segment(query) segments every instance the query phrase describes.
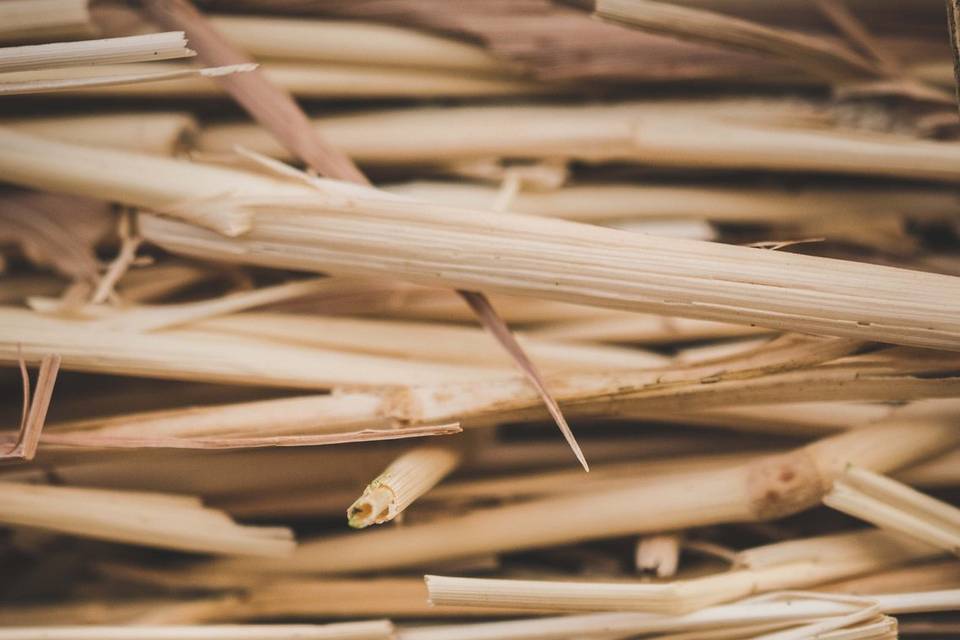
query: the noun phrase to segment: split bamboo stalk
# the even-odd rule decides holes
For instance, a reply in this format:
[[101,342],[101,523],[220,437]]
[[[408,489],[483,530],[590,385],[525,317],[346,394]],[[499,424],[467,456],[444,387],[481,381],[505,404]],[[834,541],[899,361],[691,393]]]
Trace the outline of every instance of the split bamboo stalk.
[[6,43],[41,40],[76,38],[90,35],[91,29],[88,0],[8,0],[0,4],[0,42]]
[[[140,221],[144,237],[174,251],[286,267],[396,276],[427,284],[516,293],[619,308],[676,312],[681,315],[924,346],[960,349],[960,329],[949,301],[960,298],[960,280],[951,277],[835,260],[690,241],[645,238],[640,235],[536,217],[457,209],[363,195],[336,185],[336,193],[320,194],[306,187],[219,168],[109,150],[93,150],[39,139],[6,130],[0,139],[0,165],[5,179],[26,185],[85,194],[113,188],[116,198],[130,205],[169,209],[178,205],[193,210],[192,219],[216,217],[233,202],[224,226],[239,232],[255,217],[257,226],[241,238],[229,239],[180,223],[145,215]],[[238,191],[242,182],[244,192],[258,198],[222,197],[224,191]],[[104,171],[92,175],[86,169],[93,158]],[[205,206],[183,204],[197,198],[208,198]],[[452,246],[471,252],[450,256]],[[385,238],[390,238],[391,253],[383,252]]]
[[13,627],[0,629],[0,640],[388,640],[394,637],[393,625],[388,621],[377,621],[338,623],[323,625],[172,625],[152,626],[148,625],[110,626]]
[[[291,558],[268,564],[230,563],[238,570],[304,573],[338,573],[415,566],[434,561],[500,551],[534,548],[595,538],[679,529],[723,522],[762,520],[784,516],[818,504],[831,482],[850,463],[880,471],[892,471],[957,445],[960,440],[951,417],[925,418],[918,416],[908,419],[899,418],[828,438],[787,454],[760,457],[744,466],[691,472],[687,475],[625,482],[621,489],[579,493],[484,510],[402,528],[331,537],[302,544]],[[630,509],[629,505],[645,505],[642,510]]]
[[425,445],[409,450],[395,460],[366,487],[362,495],[347,510],[349,526],[356,528],[363,528],[395,519],[418,498],[435,486],[458,465],[462,457],[462,452],[454,448]]
[[138,112],[40,117],[36,118],[23,118],[3,121],[3,125],[33,134],[90,146],[102,146],[125,149],[146,153],[171,156],[187,149],[190,145],[189,141],[198,129],[197,121],[187,112]]
[[34,527],[67,534],[125,543],[200,553],[278,556],[289,554],[295,546],[291,532],[283,527],[251,527],[238,525],[222,512],[203,507],[199,500],[188,496],[108,490],[42,486],[2,483],[0,487],[0,522],[7,526]]
[[[461,72],[442,69],[420,69],[386,66],[302,63],[291,61],[272,61],[259,66],[270,80],[300,98],[354,99],[454,97],[469,98],[493,96],[531,96],[559,90],[556,86],[505,75],[465,75]],[[134,63],[121,65],[102,65],[94,69],[79,68],[57,69],[56,77],[70,79],[77,83],[75,90],[68,87],[61,91],[62,96],[73,96],[122,98],[147,97],[206,98],[222,96],[225,90],[210,79],[191,74],[189,66],[173,63]],[[169,78],[158,77],[156,82],[145,84],[106,84],[99,86],[86,85],[81,82],[96,74],[147,74],[151,72],[169,74]],[[0,77],[0,81],[20,78],[12,73]],[[51,70],[44,75],[37,74],[34,78],[47,78],[54,74]]]

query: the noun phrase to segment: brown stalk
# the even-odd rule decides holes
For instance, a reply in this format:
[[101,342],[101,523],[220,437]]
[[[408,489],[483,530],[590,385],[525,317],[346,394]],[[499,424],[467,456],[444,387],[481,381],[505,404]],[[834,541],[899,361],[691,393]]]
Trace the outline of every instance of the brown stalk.
[[954,72],[957,83],[958,98],[960,98],[960,0],[946,0],[946,5],[948,17],[948,26],[951,46],[953,54]]
[[30,460],[34,458],[45,422],[60,365],[60,355],[47,355],[42,360],[38,375],[36,388],[31,398],[29,379],[24,361],[20,359],[20,369],[23,379],[24,404],[19,431],[16,442],[10,450],[0,455],[0,459],[11,458]]
[[[314,128],[304,113],[290,95],[272,83],[259,70],[248,73],[223,76],[220,81],[234,99],[277,138],[287,149],[317,173],[337,179],[362,184],[370,184],[367,178],[348,157],[327,143]],[[184,30],[197,51],[199,60],[215,66],[233,65],[252,62],[250,58],[224,38],[210,22],[186,0],[147,0],[145,6],[154,19],[162,25]],[[497,313],[484,293],[464,290],[456,290],[481,322],[508,352],[537,391],[585,470],[590,470],[579,446],[556,401],[547,390],[542,377],[534,363],[528,358],[505,322]]]

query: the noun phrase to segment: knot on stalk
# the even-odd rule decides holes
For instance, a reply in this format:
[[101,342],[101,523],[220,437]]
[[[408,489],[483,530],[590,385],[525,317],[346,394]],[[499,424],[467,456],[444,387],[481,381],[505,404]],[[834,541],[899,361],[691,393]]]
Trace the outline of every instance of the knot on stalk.
[[807,450],[802,450],[765,457],[748,464],[746,479],[750,513],[758,520],[768,520],[790,515],[804,509],[818,504],[827,489],[819,473],[815,460]]
[[385,392],[379,411],[380,415],[392,421],[399,427],[420,424],[423,420],[423,409],[420,401],[409,388],[400,388]]

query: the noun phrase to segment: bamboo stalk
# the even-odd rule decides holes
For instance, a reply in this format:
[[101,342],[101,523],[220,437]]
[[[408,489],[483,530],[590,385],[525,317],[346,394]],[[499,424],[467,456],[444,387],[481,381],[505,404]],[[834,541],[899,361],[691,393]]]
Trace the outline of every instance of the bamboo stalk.
[[[848,463],[888,472],[960,443],[951,418],[918,418],[896,419],[825,439],[787,454],[759,458],[743,466],[693,472],[686,475],[626,482],[621,489],[579,493],[484,510],[408,527],[326,538],[302,544],[290,559],[267,564],[231,563],[232,568],[263,571],[303,573],[337,573],[422,565],[426,562],[507,550],[521,550],[596,538],[678,529],[723,522],[762,520],[794,513],[817,504],[829,485]],[[642,511],[626,507],[643,503]],[[564,518],[552,517],[563,512]]]
[[395,519],[418,498],[435,486],[458,465],[462,456],[460,451],[448,447],[422,446],[406,452],[395,460],[365,488],[363,494],[347,510],[349,526],[356,528],[363,528]]
[[58,487],[49,487],[4,483],[0,489],[0,520],[7,526],[34,527],[63,533],[112,541],[199,553],[278,556],[289,554],[295,546],[291,533],[287,528],[238,526],[222,512],[203,507],[198,499],[176,495]]
[[89,35],[91,30],[88,0],[10,0],[0,4],[0,42],[4,43],[57,38],[75,38]]

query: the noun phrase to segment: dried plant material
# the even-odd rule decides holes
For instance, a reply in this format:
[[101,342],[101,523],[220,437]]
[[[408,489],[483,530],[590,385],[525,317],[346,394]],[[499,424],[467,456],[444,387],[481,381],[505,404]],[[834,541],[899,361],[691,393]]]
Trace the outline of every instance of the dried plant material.
[[[266,337],[285,342],[423,360],[489,366],[501,366],[510,364],[509,354],[490,348],[495,344],[482,329],[449,323],[425,322],[348,317],[310,316],[303,314],[268,312],[251,312],[239,314],[222,315],[193,323],[192,327],[212,332]],[[555,340],[530,337],[526,333],[516,336],[523,349],[547,372],[656,368],[671,365],[671,358],[647,350],[609,345],[573,344],[563,339]],[[327,285],[326,280],[316,281],[316,290]]]
[[88,6],[89,0],[9,0],[0,4],[0,42],[7,43],[45,39],[70,38],[88,35],[91,31],[90,16]]
[[915,490],[900,482],[868,470],[851,467],[834,482],[833,490],[824,497],[824,504],[879,526],[915,538],[936,547],[956,554],[960,553],[960,509]]
[[[956,347],[950,322],[955,321],[946,294],[954,284],[951,277],[785,253],[662,238],[648,239],[641,235],[522,215],[462,210],[411,201],[319,194],[315,190],[246,173],[109,150],[90,150],[34,138],[7,130],[3,132],[8,157],[0,157],[5,179],[80,193],[95,192],[105,180],[97,176],[76,177],[74,165],[94,153],[102,166],[111,166],[110,181],[119,197],[134,206],[154,206],[178,198],[216,197],[228,189],[274,194],[268,198],[224,198],[225,204],[257,218],[256,228],[240,238],[229,240],[197,228],[149,216],[141,216],[141,234],[162,246],[184,253],[303,269],[401,276],[423,283],[533,295],[590,304],[663,311],[708,319],[768,324],[783,328],[942,348]],[[338,236],[351,232],[351,247],[338,252],[335,246],[318,253],[314,246],[336,226]],[[493,244],[452,260],[448,248],[455,242],[475,243],[481,233]],[[404,237],[387,256],[369,230],[371,224],[387,237]],[[501,273],[510,268],[511,280],[479,274],[466,258],[479,265],[496,266]],[[587,293],[575,284],[591,274],[602,279]],[[671,303],[657,298],[666,285],[671,288]],[[851,311],[851,300],[861,297],[863,304]],[[548,256],[540,249],[546,241],[553,250]],[[923,309],[924,321],[910,320]],[[434,240],[443,237],[442,255]],[[865,286],[870,288],[869,302],[864,298]],[[415,222],[416,234],[406,233]]]
[[[722,602],[728,602],[759,593],[806,588],[844,576],[856,576],[911,561],[937,556],[937,550],[924,543],[904,542],[884,534],[873,535],[850,534],[841,541],[862,540],[868,544],[858,553],[846,557],[829,555],[805,557],[795,551],[801,548],[812,550],[837,544],[837,538],[826,537],[797,540],[791,542],[792,556],[784,555],[775,562],[752,564],[727,572],[657,584],[630,582],[612,583],[443,577],[434,575],[425,575],[430,601],[437,605],[484,606],[503,606],[506,601],[512,606],[540,610],[586,611],[642,611],[667,614],[693,611]],[[776,556],[778,549],[777,544],[757,550],[757,555]]]
[[31,77],[67,77],[73,80],[62,80],[61,96],[99,98],[114,100],[159,98],[206,99],[225,97],[226,89],[217,82],[215,70],[245,70],[260,69],[270,82],[299,98],[333,100],[386,99],[405,97],[428,98],[470,98],[524,96],[539,96],[559,89],[553,86],[505,75],[465,75],[461,72],[438,69],[424,69],[389,66],[359,66],[330,63],[319,65],[294,61],[268,61],[263,65],[244,64],[210,68],[206,73],[198,73],[194,67],[178,63],[140,63],[100,67],[101,71],[114,75],[142,75],[147,78],[152,71],[157,80],[149,82],[95,82],[95,69],[77,67],[64,69],[55,74],[52,70],[30,76],[19,74],[5,74],[25,80]]
[[[206,319],[310,295],[325,284],[324,279],[307,279],[233,293],[207,300],[176,304],[141,306],[113,309],[94,305],[74,311],[74,315],[86,316],[97,321],[87,324],[93,328],[140,332],[150,332],[186,325],[211,326],[202,322]],[[33,309],[42,312],[56,311],[50,300],[32,298],[27,302]],[[256,332],[255,337],[271,337],[270,333]]]
[[[490,73],[504,71],[507,66],[482,47],[459,39],[442,37],[419,30],[356,20],[322,20],[259,15],[207,14],[207,21],[236,48],[258,58],[351,64],[392,65],[403,67],[436,68]],[[123,35],[154,30],[139,13],[130,8],[117,5],[105,5],[92,7],[93,20],[108,35]],[[358,46],[358,42],[365,42],[366,46]]]
[[213,450],[245,449],[271,447],[307,447],[457,434],[462,431],[458,424],[437,425],[384,429],[367,429],[350,432],[336,432],[313,435],[309,434],[268,436],[256,433],[249,435],[234,435],[218,437],[126,437],[83,432],[73,433],[50,433],[45,436],[45,442],[56,445],[110,449],[136,449],[159,448]]
[[[183,410],[160,415],[126,416],[76,425],[80,429],[99,428],[101,435],[206,436],[225,430],[255,429],[257,424],[270,424],[275,434],[298,432],[308,424],[314,429],[321,423],[328,430],[338,431],[396,423],[409,425],[439,423],[470,418],[470,426],[478,426],[541,407],[540,396],[517,376],[510,378],[492,376],[482,390],[473,381],[464,385],[445,383],[410,388],[386,394],[380,391],[343,393],[333,395],[271,400],[227,406]],[[683,385],[716,387],[728,378],[745,383],[754,377],[834,359],[856,349],[857,345],[848,341],[823,341],[816,339],[798,338],[779,341],[753,351],[716,361],[668,368],[608,373],[580,373],[552,376],[549,381],[571,408],[578,408],[574,401],[595,402],[607,410],[617,397],[645,390],[650,394],[658,390],[674,395]],[[158,335],[158,340],[141,341],[131,336],[132,344],[141,344],[141,354],[155,345],[169,355],[175,342],[165,341]],[[344,352],[336,375],[342,380],[350,380],[346,366],[354,358]],[[396,376],[406,375],[409,382],[414,369],[411,363],[398,369]],[[392,363],[389,359],[365,360],[355,353],[358,363]],[[451,369],[435,369],[438,375],[451,376]],[[358,372],[373,380],[374,369]],[[235,345],[232,352],[237,359],[242,356]],[[470,377],[478,376],[481,370],[473,369]],[[849,375],[864,375],[859,368]],[[116,344],[123,335],[119,333],[112,344]],[[300,356],[316,353],[313,348]],[[191,341],[180,341],[184,349]],[[88,334],[85,345],[93,340]],[[112,366],[119,368],[117,357]]]
[[[354,64],[393,65],[404,67],[439,68],[485,73],[502,73],[510,68],[484,48],[458,39],[441,37],[422,31],[391,26],[376,22],[313,20],[226,15],[210,15],[209,19],[212,26],[238,47],[256,57]],[[362,41],[366,46],[358,46]]]
[[421,446],[408,451],[395,460],[364,489],[363,495],[354,502],[347,511],[349,526],[359,529],[393,520],[418,498],[428,491],[456,467],[462,455],[456,449],[432,446]]
[[98,279],[99,265],[95,251],[97,245],[107,236],[112,224],[113,217],[105,205],[92,201],[31,192],[5,193],[0,202],[0,242],[16,244],[28,259],[39,265],[51,267],[58,272],[74,280],[91,283]]
[[667,578],[675,575],[678,567],[681,548],[682,534],[672,533],[670,534],[659,534],[641,537],[637,542],[635,554],[635,565],[638,571],[645,573],[651,573],[660,578]]
[[98,281],[91,298],[92,304],[101,304],[114,294],[113,289],[115,285],[123,276],[136,260],[136,253],[143,239],[136,235],[132,228],[133,224],[130,213],[119,218],[118,233],[121,241],[121,245],[117,255],[109,264],[103,275]]
[[37,528],[72,535],[153,547],[203,553],[278,557],[289,554],[295,546],[290,530],[279,527],[253,527],[237,525],[222,512],[203,507],[199,499],[176,495],[3,483],[0,487],[0,521],[5,525]]
[[187,42],[183,31],[171,31],[165,33],[60,43],[0,48],[0,73],[49,68],[128,63],[189,57],[196,54],[186,47]]
[[585,471],[589,471],[589,465],[557,402],[548,389],[537,367],[527,356],[503,320],[499,317],[487,298],[481,293],[471,291],[459,290],[460,294],[478,317],[483,324],[505,348],[523,372],[526,378],[532,385],[546,406],[548,411]]
[[882,46],[846,5],[844,0],[815,0],[814,4],[820,12],[824,14],[851,42],[875,60],[881,70],[888,75],[900,75],[902,71],[902,66],[899,60]]
[[416,384],[438,384],[455,381],[508,380],[520,377],[506,368],[408,361],[404,359],[285,344],[270,340],[232,335],[217,335],[186,329],[173,329],[153,334],[119,332],[96,323],[47,316],[10,307],[0,308],[0,326],[4,327],[0,341],[0,359],[15,363],[19,348],[27,360],[38,360],[45,353],[54,352],[62,354],[64,369],[213,382],[217,381],[294,388],[327,389],[340,386],[379,387],[404,387]]
[[818,594],[793,593],[708,608],[692,613],[676,615],[661,615],[642,613],[608,613],[555,617],[543,617],[513,621],[478,623],[443,627],[416,627],[403,630],[404,640],[439,640],[444,637],[459,640],[478,640],[491,637],[508,637],[523,640],[563,640],[573,634],[604,637],[600,634],[615,634],[619,637],[660,633],[690,633],[679,638],[702,638],[712,630],[742,628],[746,637],[755,637],[759,626],[761,632],[854,613],[876,603],[881,611],[891,614],[951,609],[958,596],[957,590],[925,593],[907,593],[872,596],[868,598],[849,598],[823,597]]
[[393,626],[388,620],[379,621],[336,623],[324,625],[255,625],[251,626],[231,625],[163,625],[99,626],[95,625],[44,627],[8,627],[0,630],[0,640],[142,640],[147,637],[153,640],[261,640],[388,640],[395,637]]
[[946,0],[947,14],[947,20],[950,38],[950,42],[953,53],[954,71],[958,94],[960,97],[960,4],[955,0]]
[[855,52],[824,39],[797,32],[772,27],[702,9],[698,9],[650,0],[598,0],[596,6],[597,16],[624,24],[676,36],[728,46],[742,48],[762,54],[773,55],[827,79],[835,81],[877,75],[877,68]]
[[94,114],[67,116],[35,117],[3,121],[3,125],[42,136],[65,140],[84,145],[114,147],[171,156],[176,155],[190,146],[189,140],[198,132],[198,124],[191,114],[185,111],[145,112],[130,111],[126,113]]
[[[787,454],[760,457],[743,466],[695,471],[685,474],[625,482],[621,488],[545,498],[388,530],[382,529],[362,535],[342,535],[303,543],[289,560],[243,566],[252,570],[294,573],[325,572],[340,573],[419,565],[430,561],[567,543],[577,540],[687,528],[721,522],[759,520],[781,517],[819,503],[829,484],[850,463],[887,472],[956,445],[958,438],[950,417],[915,419],[893,419],[826,439]],[[641,513],[623,506],[641,503],[648,506]],[[549,515],[561,512],[567,516],[559,521]],[[689,492],[689,486],[701,487],[697,492]],[[888,446],[862,446],[867,442]],[[907,440],[897,437],[909,433]]]
[[[369,182],[347,155],[327,143],[311,126],[306,116],[289,95],[271,84],[258,73],[242,78],[229,78],[224,80],[227,91],[256,119],[260,122],[289,150],[315,172],[341,180],[364,185]],[[555,400],[550,396],[536,367],[526,355],[505,323],[498,315],[484,294],[479,292],[460,290],[460,294],[483,324],[505,348],[543,399],[562,433],[584,468],[589,470],[581,451]],[[148,7],[154,17],[162,23],[175,25],[188,30],[200,50],[202,58],[220,64],[234,64],[247,61],[243,52],[232,45],[186,0],[151,0]]]
[[[820,228],[832,218],[876,220],[882,211],[923,220],[934,220],[948,217],[955,201],[951,192],[934,188],[891,189],[878,186],[851,188],[723,186],[698,184],[628,183],[603,182],[578,184],[543,190],[527,190],[517,194],[511,201],[509,211],[602,224],[617,221],[700,219],[733,224],[794,224],[813,221]],[[497,189],[486,185],[454,182],[418,181],[387,186],[385,190],[421,200],[471,208],[484,208],[494,201]]]
[[76,68],[42,70],[34,72],[19,72],[0,74],[0,95],[16,95],[51,92],[68,92],[78,90],[87,90],[97,87],[112,87],[122,85],[135,85],[187,78],[211,78],[252,71],[257,67],[252,64],[204,68],[181,67],[160,69],[160,65],[149,65],[139,70],[132,70],[133,65],[122,65],[118,68],[93,67],[89,69],[79,68],[79,74]]
[[21,360],[20,365],[24,387],[22,416],[16,441],[10,450],[0,455],[0,459],[7,458],[17,458],[27,460],[32,460],[36,454],[49,407],[60,364],[60,357],[56,355],[49,355],[42,358],[37,378],[37,382],[34,394],[30,394],[30,385],[25,363]]
[[[366,181],[354,165],[343,155],[331,150],[318,134],[302,135],[303,130],[311,130],[304,114],[289,95],[275,89],[261,73],[255,71],[248,74],[221,77],[221,81],[234,98],[253,116],[276,135],[289,150],[321,174],[342,176],[347,179]],[[151,0],[145,4],[150,14],[161,24],[172,25],[185,30],[199,52],[201,61],[214,66],[246,64],[252,61],[222,37],[190,3],[184,0]]]

